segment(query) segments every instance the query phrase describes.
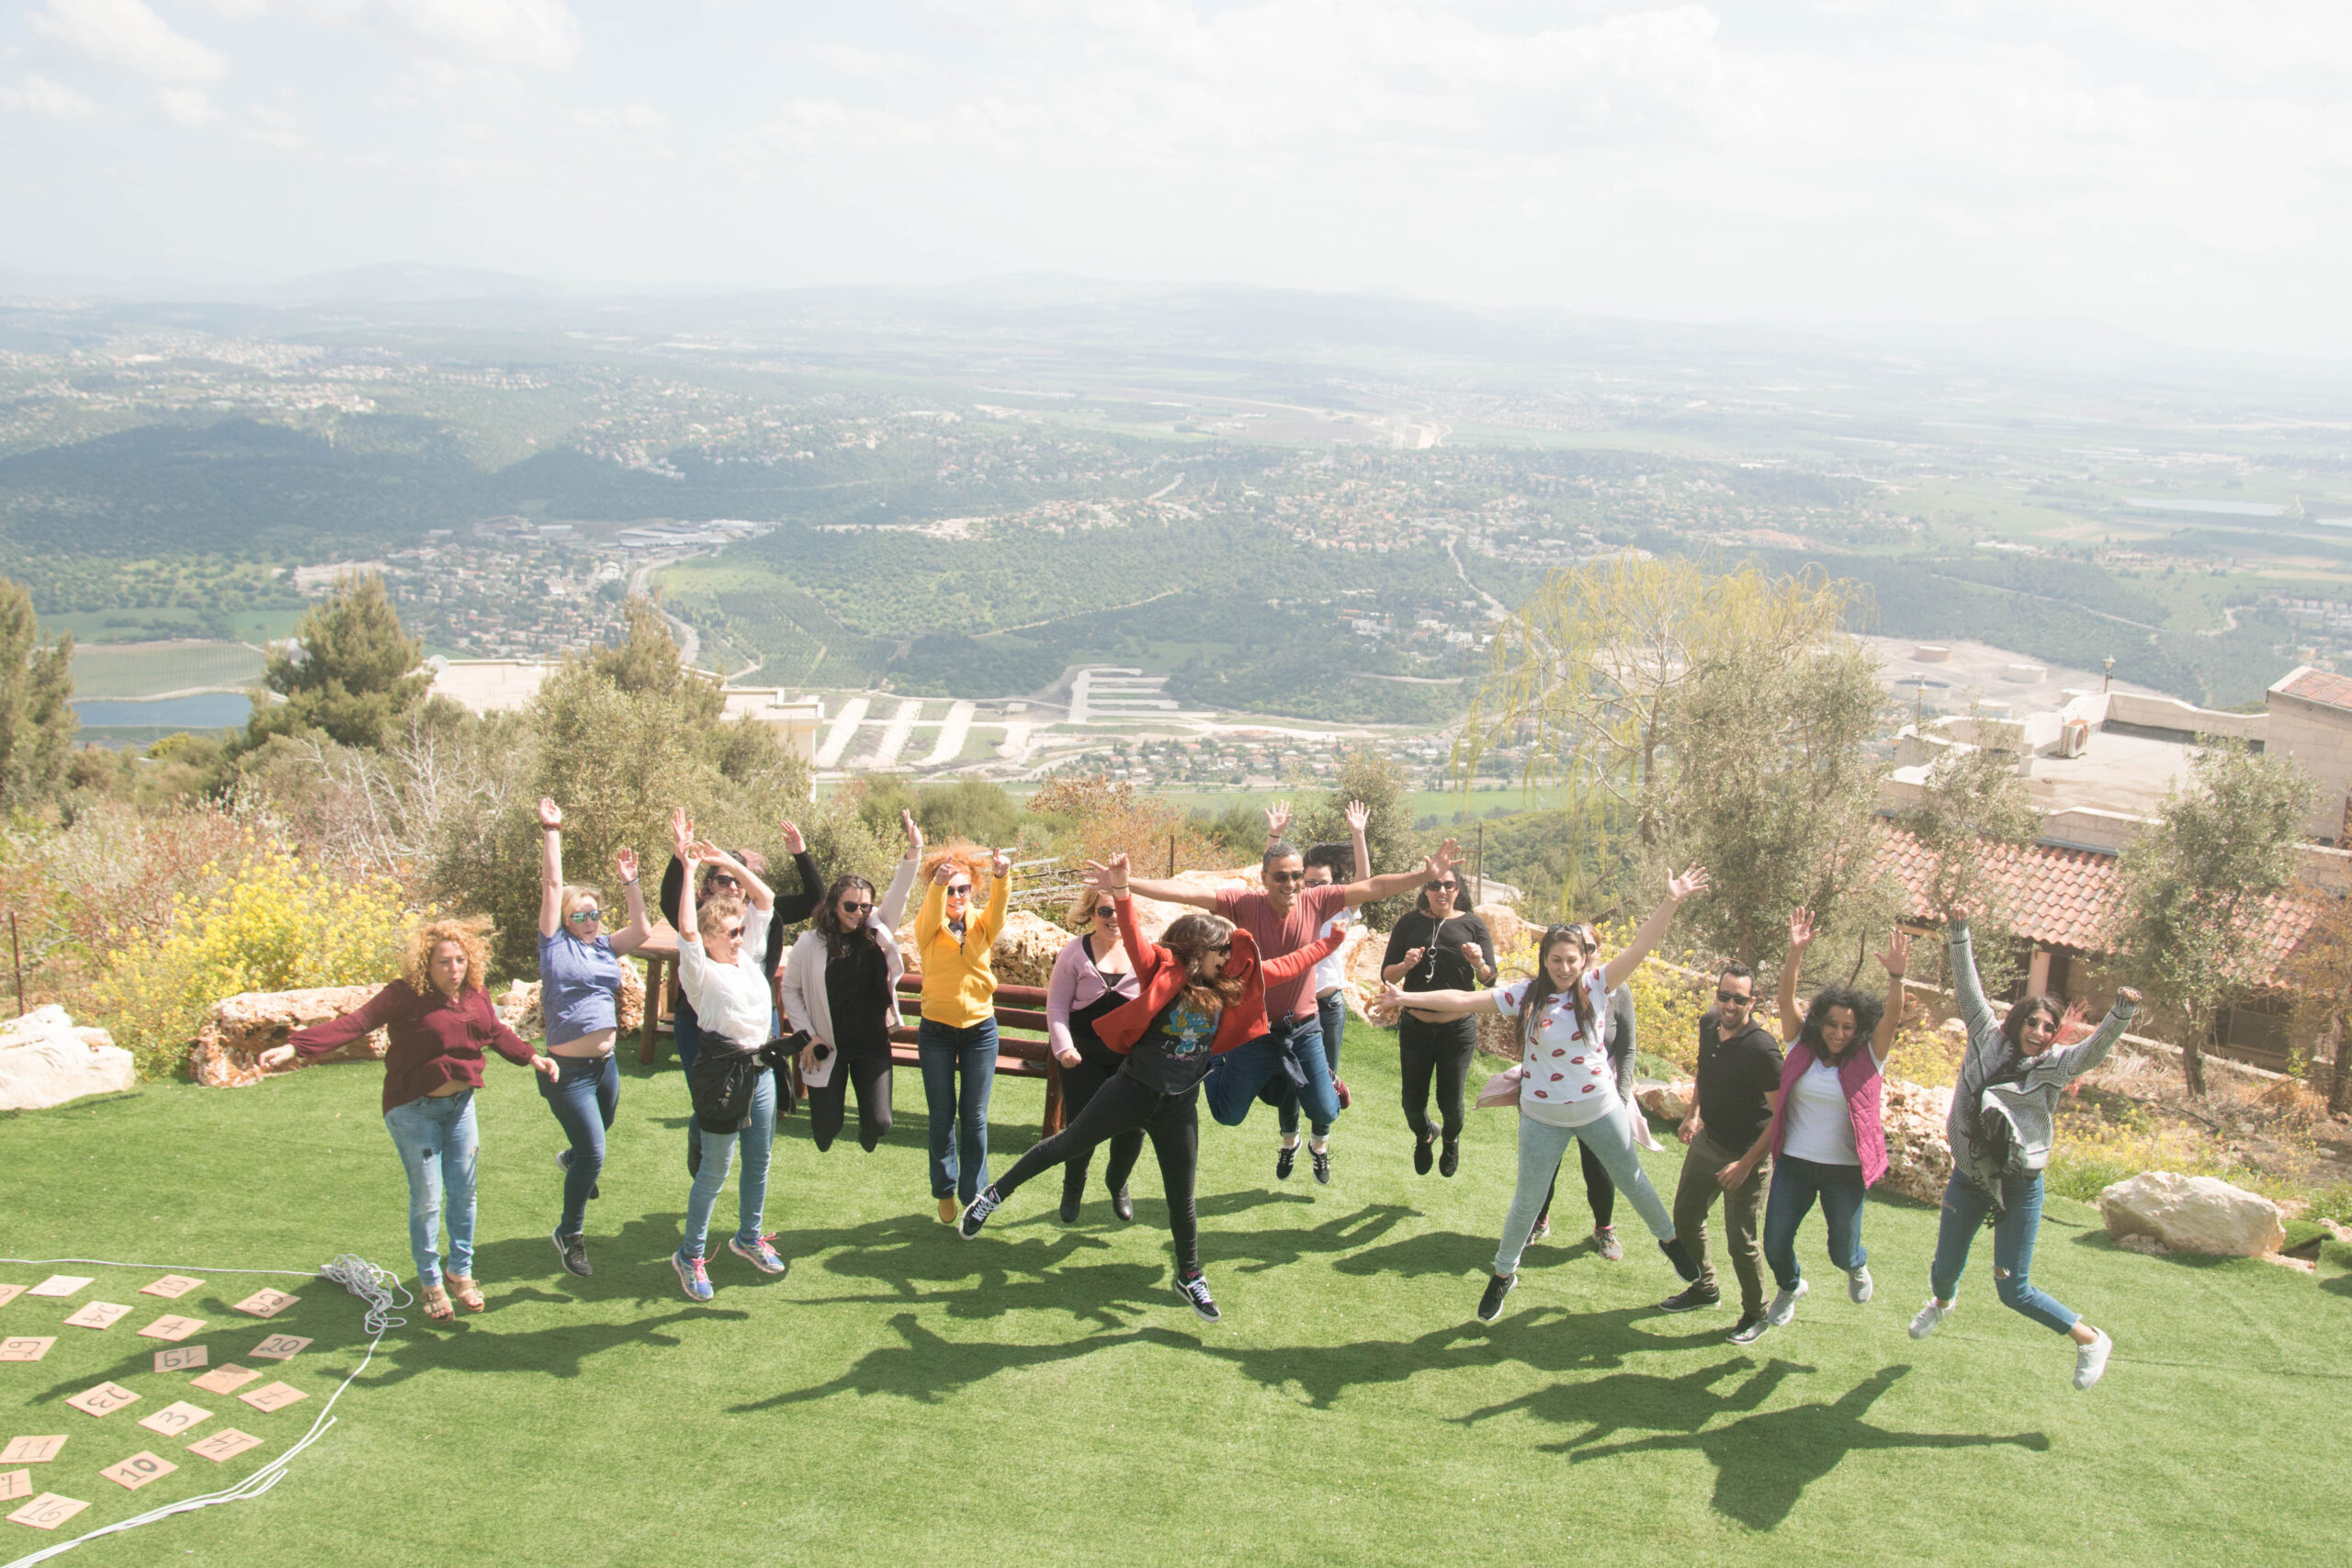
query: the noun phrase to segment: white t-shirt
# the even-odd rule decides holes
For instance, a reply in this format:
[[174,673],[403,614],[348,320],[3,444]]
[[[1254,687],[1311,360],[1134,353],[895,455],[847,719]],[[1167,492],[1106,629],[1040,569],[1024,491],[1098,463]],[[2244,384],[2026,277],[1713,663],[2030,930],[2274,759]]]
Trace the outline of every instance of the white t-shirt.
[[[1316,964],[1314,989],[1318,997],[1346,984],[1346,961],[1344,944]],[[1343,908],[1326,921],[1317,933],[1318,941],[1337,931],[1343,931],[1353,922],[1353,911]]]
[[[1620,1102],[1604,1041],[1599,1037],[1606,1026],[1608,998],[1600,970],[1589,971],[1581,982],[1590,999],[1596,1027],[1594,1038],[1585,1036],[1570,994],[1555,993],[1545,998],[1530,1044],[1523,1047],[1520,1108],[1524,1115],[1555,1126],[1578,1126],[1608,1115]],[[1498,1012],[1515,1019],[1532,981],[1521,980],[1496,989]]]
[[1792,1085],[1781,1153],[1821,1165],[1860,1165],[1850,1111],[1837,1065],[1815,1060]]
[[679,980],[695,1012],[702,1033],[721,1035],[738,1048],[758,1047],[771,1038],[772,996],[762,964],[771,911],[747,908],[736,962],[723,965],[711,962],[699,941],[679,938]]

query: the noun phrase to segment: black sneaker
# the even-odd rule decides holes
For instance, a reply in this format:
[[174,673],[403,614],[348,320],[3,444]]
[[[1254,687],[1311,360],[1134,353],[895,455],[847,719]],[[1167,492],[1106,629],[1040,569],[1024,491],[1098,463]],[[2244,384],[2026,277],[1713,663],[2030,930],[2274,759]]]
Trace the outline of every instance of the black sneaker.
[[[559,1167],[568,1174],[571,1165],[572,1151],[568,1148],[558,1152],[556,1158]],[[601,1198],[601,1188],[599,1183],[592,1183],[591,1201]]]
[[594,1274],[584,1249],[584,1238],[580,1233],[568,1235],[559,1230],[551,1232],[550,1238],[565,1269],[573,1275],[585,1278]]
[[1460,1161],[1459,1140],[1446,1140],[1438,1161],[1438,1170],[1442,1177],[1452,1178],[1456,1174]]
[[957,1226],[960,1237],[967,1241],[976,1238],[988,1217],[1000,1206],[1001,1201],[992,1184],[978,1193],[963,1213]]
[[1413,1165],[1416,1174],[1425,1175],[1431,1171],[1433,1139],[1423,1138],[1417,1141],[1413,1157]]
[[1203,1321],[1213,1324],[1221,1321],[1221,1314],[1202,1274],[1195,1273],[1186,1277],[1180,1276],[1176,1285],[1178,1291]]
[[1685,1281],[1694,1283],[1701,1278],[1702,1269],[1682,1241],[1677,1237],[1658,1242],[1658,1248]]
[[1285,1180],[1294,1173],[1297,1145],[1289,1145],[1279,1148],[1275,1169],[1276,1179]]
[[1082,1200],[1082,1188],[1066,1183],[1059,1207],[1059,1218],[1065,1224],[1074,1224],[1079,1217]]
[[1668,1313],[1681,1313],[1719,1304],[1720,1293],[1718,1289],[1694,1283],[1659,1303],[1659,1310]]
[[1770,1327],[1769,1319],[1759,1311],[1753,1314],[1744,1314],[1726,1337],[1730,1342],[1742,1345],[1750,1344],[1762,1337]]
[[1481,1322],[1493,1323],[1500,1314],[1505,1298],[1516,1287],[1516,1274],[1512,1276],[1491,1276],[1476,1309],[1476,1316]]
[[1122,1186],[1113,1193],[1112,1206],[1114,1216],[1124,1223],[1132,1223],[1134,1219],[1134,1208],[1127,1188]]
[[1310,1146],[1309,1151],[1314,1179],[1317,1184],[1328,1186],[1331,1179],[1331,1163],[1328,1148],[1315,1148]]

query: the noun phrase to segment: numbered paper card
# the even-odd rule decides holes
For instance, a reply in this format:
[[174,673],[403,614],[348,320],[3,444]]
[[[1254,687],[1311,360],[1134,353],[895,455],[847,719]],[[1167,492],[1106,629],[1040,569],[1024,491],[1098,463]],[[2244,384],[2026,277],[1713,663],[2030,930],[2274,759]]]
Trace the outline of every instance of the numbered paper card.
[[263,1439],[234,1428],[225,1428],[188,1447],[188,1451],[217,1462],[224,1461],[260,1445]]
[[106,1329],[130,1313],[131,1309],[127,1306],[99,1302],[92,1302],[64,1320],[67,1325],[96,1329]]
[[191,1380],[193,1386],[209,1393],[228,1394],[262,1376],[258,1371],[231,1363]]
[[265,1289],[235,1304],[233,1310],[264,1318],[272,1317],[299,1302],[300,1297],[271,1290]]
[[14,1464],[47,1462],[56,1458],[68,1439],[61,1436],[30,1436],[12,1438],[0,1451],[0,1463]]
[[62,1298],[72,1294],[94,1282],[91,1278],[60,1275],[51,1277],[28,1290],[26,1293],[31,1296]]
[[181,1400],[142,1419],[138,1425],[164,1436],[177,1436],[211,1417],[209,1412]]
[[0,1362],[31,1362],[40,1360],[56,1341],[54,1337],[23,1337],[0,1339]]
[[204,1281],[200,1279],[173,1274],[168,1274],[141,1288],[141,1293],[169,1299],[175,1299],[200,1286]]
[[204,1328],[205,1320],[172,1315],[167,1315],[158,1318],[139,1331],[139,1336],[172,1341],[183,1340]]
[[0,1473],[0,1501],[16,1501],[33,1495],[29,1471],[17,1470]]
[[100,1472],[103,1477],[133,1491],[176,1470],[176,1464],[144,1450]]
[[154,1352],[153,1371],[156,1372],[188,1371],[206,1367],[209,1361],[207,1348],[198,1345],[177,1347]]
[[266,1339],[249,1353],[252,1358],[283,1361],[299,1354],[313,1342],[311,1338],[282,1335],[274,1335]]
[[103,1417],[137,1401],[141,1396],[109,1381],[63,1402],[69,1405],[95,1417]]
[[45,1492],[6,1517],[9,1522],[43,1529],[53,1529],[88,1506],[88,1503]]
[[12,1284],[0,1284],[0,1305],[5,1305],[25,1292],[25,1287]]
[[278,1381],[236,1397],[262,1413],[272,1413],[309,1397],[305,1393]]

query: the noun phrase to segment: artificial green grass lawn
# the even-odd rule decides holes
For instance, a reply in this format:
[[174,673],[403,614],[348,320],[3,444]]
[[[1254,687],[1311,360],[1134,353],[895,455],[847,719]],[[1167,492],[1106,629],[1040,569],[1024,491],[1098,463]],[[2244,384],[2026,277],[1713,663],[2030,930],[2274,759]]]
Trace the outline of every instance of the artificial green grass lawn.
[[[1475,1112],[1457,1179],[1415,1178],[1396,1111],[1393,1035],[1352,1026],[1342,1066],[1358,1099],[1337,1130],[1334,1185],[1272,1180],[1272,1114],[1204,1132],[1203,1258],[1227,1318],[1204,1325],[1173,1295],[1156,1167],[1146,1151],[1131,1228],[1112,1220],[1097,1178],[1079,1226],[1058,1224],[1057,1177],[1026,1187],[971,1245],[936,1223],[924,1178],[920,1077],[898,1075],[898,1126],[872,1156],[850,1134],[820,1156],[799,1115],[782,1123],[767,1212],[792,1271],[770,1281],[722,1252],[711,1305],[684,1302],[668,1263],[684,1201],[683,1081],[673,1066],[629,1070],[589,1238],[594,1278],[564,1275],[546,1235],[559,1211],[558,1129],[525,1072],[496,1062],[483,1096],[479,1272],[492,1308],[439,1328],[414,1309],[337,1407],[338,1423],[266,1497],[173,1518],[80,1549],[72,1562],[102,1564],[860,1562],[2317,1562],[2342,1551],[2352,1280],[2333,1251],[2317,1280],[2260,1262],[2154,1259],[2111,1247],[2086,1206],[2052,1202],[2035,1276],[2119,1340],[2105,1384],[2073,1393],[2071,1347],[1995,1303],[1982,1241],[1955,1319],[1925,1344],[1906,1338],[1933,1243],[1933,1210],[1874,1200],[1865,1217],[1880,1297],[1851,1306],[1814,1217],[1800,1243],[1815,1287],[1795,1324],[1745,1349],[1724,1342],[1732,1308],[1673,1317],[1651,1310],[1677,1283],[1621,1196],[1622,1265],[1592,1253],[1575,1158],[1562,1177],[1558,1243],[1534,1246],[1499,1324],[1473,1319],[1514,1168],[1510,1113]],[[64,1303],[21,1296],[0,1310],[0,1333],[59,1337],[40,1363],[0,1364],[0,1437],[65,1432],[72,1440],[34,1485],[92,1502],[64,1536],[235,1480],[296,1439],[365,1347],[358,1303],[324,1281],[247,1280],[206,1269],[311,1266],[350,1250],[407,1276],[404,1184],[379,1114],[379,1073],[337,1066],[235,1092],[157,1084],[131,1096],[0,1119],[7,1257],[123,1258],[207,1277],[176,1303],[136,1294],[161,1269],[0,1268],[0,1283],[77,1271],[99,1280]],[[312,1398],[268,1416],[153,1371],[140,1326],[164,1312],[202,1317],[214,1367],[276,1330],[316,1338],[281,1374]],[[217,1467],[132,1423],[182,1396],[268,1443]],[[997,1170],[1034,1138],[1043,1087],[1003,1081],[994,1100]],[[96,1472],[144,1448],[182,1466],[134,1495]],[[140,1405],[95,1421],[62,1402],[109,1377],[143,1395]],[[266,1325],[226,1310],[261,1283],[300,1292],[301,1303]],[[92,1298],[135,1306],[103,1333],[55,1325]],[[0,1562],[56,1538],[0,1522]],[[1679,1148],[1650,1161],[1670,1191]],[[732,1180],[713,1235],[732,1225]]]

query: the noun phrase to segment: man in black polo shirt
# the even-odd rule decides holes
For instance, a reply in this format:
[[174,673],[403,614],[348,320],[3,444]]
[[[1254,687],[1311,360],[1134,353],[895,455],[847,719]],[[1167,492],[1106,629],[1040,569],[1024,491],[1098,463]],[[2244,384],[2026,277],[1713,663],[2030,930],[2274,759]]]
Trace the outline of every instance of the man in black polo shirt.
[[1766,1328],[1758,1221],[1770,1174],[1766,1153],[1773,1114],[1778,1107],[1783,1056],[1780,1046],[1754,1017],[1756,978],[1747,965],[1732,962],[1719,975],[1715,1006],[1702,1017],[1694,1101],[1679,1125],[1679,1136],[1689,1146],[1672,1206],[1675,1228],[1700,1263],[1698,1280],[1660,1304],[1668,1313],[1716,1304],[1721,1296],[1707,1243],[1707,1216],[1717,1196],[1723,1197],[1727,1246],[1742,1294],[1742,1315],[1728,1337],[1736,1344],[1752,1343]]

